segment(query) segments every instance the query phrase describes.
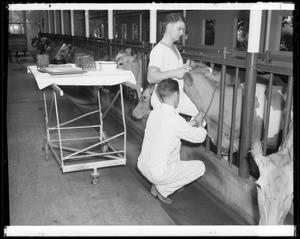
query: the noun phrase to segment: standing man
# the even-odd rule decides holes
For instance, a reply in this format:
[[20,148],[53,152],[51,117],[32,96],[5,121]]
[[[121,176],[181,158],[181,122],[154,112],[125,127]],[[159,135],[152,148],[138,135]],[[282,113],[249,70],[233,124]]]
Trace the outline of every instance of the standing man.
[[[178,108],[178,112],[187,115],[194,117],[198,112],[197,108],[191,101],[187,95],[183,91],[183,84],[184,84],[182,79],[185,74],[190,71],[190,59],[184,65],[180,53],[174,43],[180,39],[184,32],[187,24],[186,20],[181,14],[177,13],[172,13],[167,15],[164,22],[165,32],[163,38],[156,45],[152,50],[150,54],[150,60],[149,62],[147,79],[150,84],[155,84],[159,83],[162,79],[172,78],[177,80],[179,84],[180,94],[180,99]],[[154,92],[151,98],[151,104],[153,108],[159,107],[160,103],[156,93]]]
[[145,133],[143,141],[141,153],[138,158],[137,167],[146,178],[153,184],[151,188],[151,193],[165,203],[172,203],[172,201],[168,196],[184,186],[190,183],[203,175],[205,171],[205,166],[203,162],[199,160],[180,161],[180,153],[181,139],[194,143],[202,143],[205,139],[207,134],[206,130],[202,127],[203,113],[198,113],[195,117],[195,122],[198,127],[192,127],[193,122],[188,122],[182,117],[178,113],[175,109],[178,107],[180,95],[179,85],[177,81],[170,78],[159,82],[156,89],[157,94],[162,103],[151,111],[146,124]]

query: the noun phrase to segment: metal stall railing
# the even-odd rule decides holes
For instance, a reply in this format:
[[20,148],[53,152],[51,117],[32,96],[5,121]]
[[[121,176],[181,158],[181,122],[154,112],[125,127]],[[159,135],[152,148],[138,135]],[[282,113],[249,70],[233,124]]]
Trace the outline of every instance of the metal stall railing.
[[[230,137],[229,157],[228,160],[229,166],[232,166],[233,152],[233,142],[236,110],[237,96],[237,90],[239,86],[239,75],[240,69],[246,69],[246,52],[237,51],[233,49],[228,50],[227,48],[222,49],[187,47],[181,47],[182,55],[183,59],[190,59],[195,61],[199,61],[207,63],[213,68],[217,64],[221,65],[220,94],[219,118],[217,146],[217,153],[216,155],[220,160],[221,156],[221,147],[223,126],[224,106],[224,94],[226,78],[226,70],[228,66],[235,68],[235,76],[232,107],[232,117]],[[292,82],[293,78],[292,67],[280,67],[269,63],[275,60],[291,62],[291,58],[287,57],[277,56],[272,58],[269,52],[263,54],[258,54],[259,63],[252,64],[256,72],[260,72],[269,73],[270,77],[269,78],[267,101],[267,108],[264,119],[263,142],[267,142],[268,131],[270,120],[269,120],[273,79],[274,74],[284,75],[288,76],[285,110],[283,128],[282,140],[284,140],[287,131],[292,108]],[[207,137],[206,152],[210,152],[210,142],[209,137]],[[249,167],[243,168],[239,167],[239,171],[248,170],[248,172],[239,174],[249,175]],[[263,144],[264,150],[264,154],[266,154],[267,143]],[[241,165],[241,158],[239,158],[238,164]],[[256,78],[256,73],[252,76]],[[247,137],[252,137],[250,133]],[[245,125],[244,127],[251,128]],[[248,100],[254,100],[253,98]],[[254,109],[248,109],[253,111]],[[245,91],[247,91],[246,87]]]
[[256,70],[262,72],[268,72],[270,81],[269,82],[268,92],[267,97],[267,109],[265,115],[265,121],[264,123],[265,127],[263,133],[263,155],[265,156],[267,153],[267,139],[270,120],[270,110],[271,104],[272,90],[274,74],[284,75],[288,77],[286,89],[285,106],[284,114],[283,119],[282,134],[281,143],[283,143],[287,135],[288,131],[288,127],[290,123],[292,116],[292,109],[293,87],[293,70],[292,66],[275,66],[265,62],[257,63],[255,67]]
[[[224,114],[224,98],[225,92],[226,72],[227,66],[235,67],[236,73],[234,88],[234,94],[232,106],[233,107],[232,114],[231,130],[230,134],[232,139],[234,134],[236,109],[237,95],[237,90],[239,86],[239,76],[238,76],[240,68],[246,68],[246,64],[244,60],[232,58],[228,58],[228,52],[227,48],[222,50],[218,49],[214,49],[198,48],[198,53],[196,52],[197,48],[193,47],[182,47],[183,51],[182,56],[185,59],[190,59],[194,61],[199,61],[209,63],[213,69],[217,63],[222,66],[221,70],[220,89],[220,109],[218,129],[217,150],[217,154],[216,154],[219,159],[221,158],[221,154],[223,123],[222,125]],[[228,161],[230,166],[232,165],[233,157],[233,140],[230,140],[229,155]],[[206,152],[210,152],[210,140],[207,136],[206,147]]]

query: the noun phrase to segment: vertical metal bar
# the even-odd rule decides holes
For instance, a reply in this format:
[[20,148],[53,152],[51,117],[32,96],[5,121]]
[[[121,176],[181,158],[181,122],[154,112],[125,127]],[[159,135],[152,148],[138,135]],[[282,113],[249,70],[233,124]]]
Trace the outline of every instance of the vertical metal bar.
[[109,39],[109,45],[108,43],[109,52],[109,56],[112,60],[113,54],[112,43],[112,39]]
[[46,130],[47,143],[47,145],[50,140],[50,135],[48,127],[48,121],[49,123],[48,113],[47,104],[46,93],[44,89],[43,94],[44,100],[45,114]]
[[142,56],[141,60],[142,64],[141,68],[142,72],[142,77],[141,81],[142,79],[141,86],[144,90],[145,89],[147,81],[147,77],[146,73],[147,75],[146,68],[146,58],[145,51],[142,51]]
[[[263,142],[263,154],[265,157],[267,150],[267,141],[269,128],[270,110],[272,98],[272,93],[273,77],[273,73],[270,73],[269,85],[267,99],[267,104],[266,108],[264,112],[264,119]],[[265,104],[265,102],[262,103]]]
[[155,44],[156,43],[150,43],[150,50],[152,50],[154,48]]
[[225,87],[226,69],[226,65],[222,65],[221,80],[220,85],[220,89],[219,112],[218,132],[217,143],[217,155],[220,159],[221,157],[221,153],[222,139],[223,127],[224,111],[224,107],[225,91]]
[[98,99],[99,115],[99,127],[100,133],[99,131],[100,137],[100,142],[104,140],[103,133],[103,119],[101,105],[100,89],[99,85],[98,87],[97,85],[97,95]]
[[124,107],[123,92],[123,87],[122,89],[123,85],[121,84],[119,84],[120,88],[121,105],[122,112],[122,116],[124,131],[124,154],[125,164],[126,162],[126,144],[127,140],[126,125],[125,112]]
[[232,114],[231,129],[230,140],[229,157],[229,166],[232,166],[233,154],[234,135],[235,131],[235,123],[236,113],[237,99],[237,95],[239,84],[239,68],[237,67],[236,66],[235,82],[233,96],[233,105]]
[[210,137],[208,136],[207,135],[206,140],[205,152],[208,153],[210,152]]
[[55,105],[56,114],[57,124],[58,135],[59,141],[59,145],[60,151],[62,168],[64,166],[63,155],[62,141],[60,127],[58,108],[57,103],[56,93],[53,89],[53,94]]
[[247,158],[249,149],[251,148],[252,136],[254,111],[255,95],[257,76],[257,72],[254,68],[254,66],[257,61],[258,57],[258,53],[253,53],[247,52],[246,63],[246,72],[245,87],[242,108],[241,134],[239,157],[239,176],[246,178],[250,177],[249,176],[249,167]]
[[284,121],[283,128],[282,139],[282,143],[283,143],[285,139],[288,132],[289,121],[290,119],[292,107],[293,88],[293,76],[289,76],[288,81],[288,83],[286,91],[286,101],[285,108]]

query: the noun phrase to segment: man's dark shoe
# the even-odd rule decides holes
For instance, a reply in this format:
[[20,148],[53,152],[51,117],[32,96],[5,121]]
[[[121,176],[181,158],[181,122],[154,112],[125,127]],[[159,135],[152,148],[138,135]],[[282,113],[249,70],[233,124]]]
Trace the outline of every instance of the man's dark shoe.
[[152,185],[151,188],[151,193],[154,197],[158,196],[158,197],[161,201],[165,203],[170,204],[172,203],[172,200],[167,197],[162,196],[156,188],[155,185]]

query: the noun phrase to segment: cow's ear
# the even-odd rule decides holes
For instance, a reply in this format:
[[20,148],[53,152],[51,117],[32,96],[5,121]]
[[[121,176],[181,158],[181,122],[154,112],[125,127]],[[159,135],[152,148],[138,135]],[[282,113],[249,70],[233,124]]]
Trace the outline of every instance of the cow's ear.
[[140,54],[136,54],[135,57],[136,60],[140,60],[142,57],[142,55]]
[[189,87],[193,85],[193,79],[190,74],[191,73],[187,73],[183,76],[184,82],[188,87]]

